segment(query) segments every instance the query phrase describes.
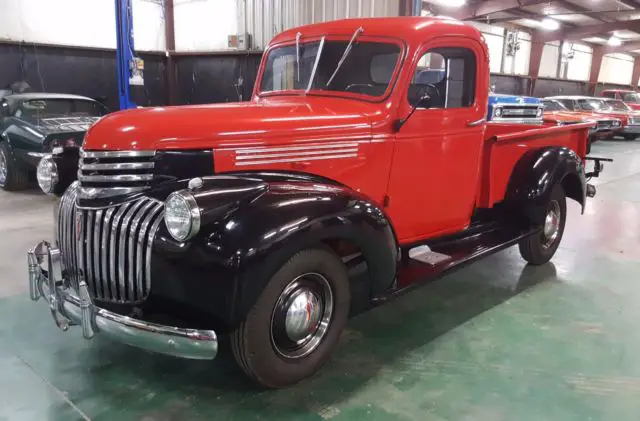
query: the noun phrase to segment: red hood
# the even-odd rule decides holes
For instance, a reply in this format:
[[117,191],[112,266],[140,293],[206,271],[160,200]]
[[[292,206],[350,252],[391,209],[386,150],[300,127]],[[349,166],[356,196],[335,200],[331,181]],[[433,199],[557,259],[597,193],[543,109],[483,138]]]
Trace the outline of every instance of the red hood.
[[625,104],[632,108],[632,109],[637,111],[640,110],[640,103],[637,103],[625,102]]
[[88,131],[84,144],[85,150],[146,150],[169,149],[197,149],[218,147],[272,143],[288,143],[301,139],[341,137],[370,137],[372,116],[379,115],[379,105],[353,100],[310,97],[284,97],[264,99],[259,102],[248,102],[190,106],[143,108],[114,113],[103,118]]
[[581,113],[569,111],[545,111],[543,115],[543,120],[552,120],[564,122],[580,122],[588,120],[588,117]]

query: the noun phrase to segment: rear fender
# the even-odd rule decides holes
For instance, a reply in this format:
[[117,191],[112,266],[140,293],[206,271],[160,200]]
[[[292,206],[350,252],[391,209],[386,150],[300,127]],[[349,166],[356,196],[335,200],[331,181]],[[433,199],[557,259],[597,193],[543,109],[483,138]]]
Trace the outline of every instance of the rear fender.
[[581,205],[583,213],[586,202],[586,182],[584,168],[579,157],[573,150],[563,147],[549,147],[527,152],[520,159],[515,166],[507,187],[505,201],[520,210],[525,210],[525,214],[535,222],[540,222],[541,215],[549,200],[551,192],[556,184],[560,183],[563,187],[567,196],[577,201]]

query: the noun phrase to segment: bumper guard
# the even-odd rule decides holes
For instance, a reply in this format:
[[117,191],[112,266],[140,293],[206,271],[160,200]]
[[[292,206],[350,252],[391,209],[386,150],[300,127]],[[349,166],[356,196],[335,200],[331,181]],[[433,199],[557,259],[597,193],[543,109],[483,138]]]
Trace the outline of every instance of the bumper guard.
[[[37,302],[42,296],[48,303],[51,314],[57,326],[63,331],[67,331],[69,326],[80,325],[85,339],[92,339],[98,332],[116,341],[153,352],[189,359],[212,359],[217,355],[218,341],[215,332],[211,330],[188,329],[157,324],[118,314],[96,306],[92,302],[86,282],[80,281],[77,295],[63,278],[60,250],[52,246],[47,242],[41,242],[28,252],[28,265],[30,298]],[[42,270],[41,264],[48,269]]]

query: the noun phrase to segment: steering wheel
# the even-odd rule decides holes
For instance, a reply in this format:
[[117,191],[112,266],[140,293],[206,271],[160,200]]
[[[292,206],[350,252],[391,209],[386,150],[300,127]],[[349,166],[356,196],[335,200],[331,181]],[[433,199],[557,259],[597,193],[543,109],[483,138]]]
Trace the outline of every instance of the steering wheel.
[[424,97],[429,97],[432,101],[436,99],[439,101],[441,98],[439,90],[434,84],[430,83],[424,83],[417,85],[419,87],[416,91],[417,94],[415,98],[416,104]]

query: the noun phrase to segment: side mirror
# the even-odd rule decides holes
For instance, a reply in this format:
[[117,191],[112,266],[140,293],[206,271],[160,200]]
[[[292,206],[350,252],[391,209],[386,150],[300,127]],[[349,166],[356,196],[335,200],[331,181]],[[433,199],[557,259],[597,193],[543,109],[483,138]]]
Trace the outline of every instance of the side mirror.
[[394,132],[398,132],[401,128],[406,122],[413,114],[418,108],[432,108],[433,102],[431,96],[425,93],[419,100],[412,108],[407,117],[394,121],[393,126]]

